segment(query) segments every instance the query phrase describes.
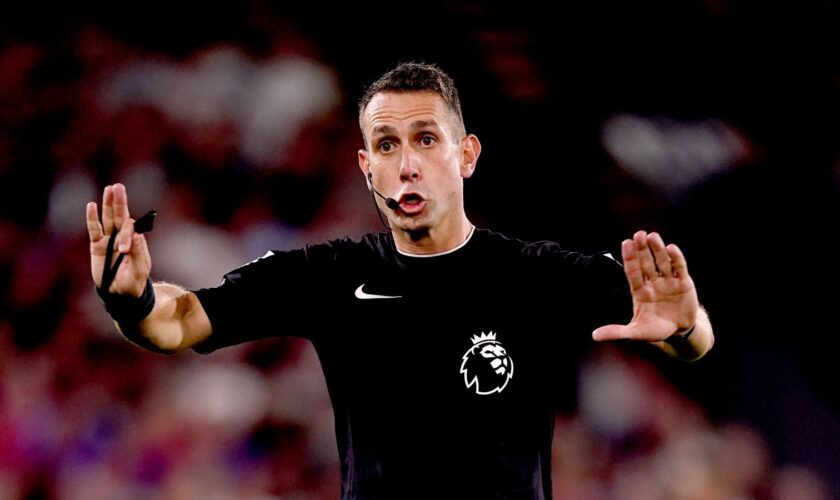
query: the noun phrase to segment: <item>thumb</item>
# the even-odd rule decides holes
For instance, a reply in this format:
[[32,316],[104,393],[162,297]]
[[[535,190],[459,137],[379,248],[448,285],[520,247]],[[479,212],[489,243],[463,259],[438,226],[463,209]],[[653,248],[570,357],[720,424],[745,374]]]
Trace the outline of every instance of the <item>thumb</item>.
[[117,237],[116,244],[119,253],[126,254],[130,253],[133,241],[134,229],[134,219],[129,219],[124,221],[120,229]]
[[607,341],[623,339],[628,337],[627,332],[628,327],[625,325],[613,324],[602,326],[594,330],[592,334],[593,340],[598,341]]
[[147,242],[145,236],[139,233],[134,233],[132,236],[132,240],[131,255],[135,262],[142,264],[145,268],[150,269],[151,267],[151,260]]
[[113,285],[114,293],[132,295],[136,297],[140,297],[145,289],[146,282],[150,275],[151,266],[151,262],[146,241],[142,234],[134,233],[130,236],[132,244],[128,253],[124,254],[126,258],[121,263],[118,277],[114,279],[115,284]]

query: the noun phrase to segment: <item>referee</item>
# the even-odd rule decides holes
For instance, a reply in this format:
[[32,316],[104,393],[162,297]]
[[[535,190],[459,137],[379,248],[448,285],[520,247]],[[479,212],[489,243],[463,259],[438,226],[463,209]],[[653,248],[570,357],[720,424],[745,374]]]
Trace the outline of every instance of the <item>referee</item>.
[[621,244],[623,266],[607,255],[583,255],[550,242],[525,242],[471,224],[464,210],[463,182],[473,174],[482,149],[479,139],[465,130],[458,93],[452,79],[435,65],[402,63],[373,83],[360,100],[359,119],[365,147],[357,153],[361,174],[389,228],[387,232],[325,242],[290,251],[274,251],[225,275],[219,287],[189,291],[172,284],[150,282],[151,258],[144,233],[150,230],[153,213],[133,221],[123,184],[105,187],[100,216],[96,202],[86,205],[92,273],[98,292],[123,336],[156,353],[175,353],[189,348],[202,353],[269,336],[290,335],[311,340],[319,356],[334,410],[341,466],[341,499],[444,498],[475,499],[551,499],[551,442],[557,393],[567,390],[570,355],[583,343],[624,339],[650,343],[678,360],[696,360],[710,350],[714,340],[711,324],[699,301],[682,252],[657,234],[639,231]]

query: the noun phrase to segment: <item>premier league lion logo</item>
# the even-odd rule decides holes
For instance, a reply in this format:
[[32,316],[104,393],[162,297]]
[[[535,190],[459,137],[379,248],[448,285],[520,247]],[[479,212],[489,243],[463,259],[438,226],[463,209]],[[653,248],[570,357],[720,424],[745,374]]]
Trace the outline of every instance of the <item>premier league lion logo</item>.
[[474,335],[471,339],[474,345],[464,354],[460,370],[464,376],[464,380],[467,388],[473,387],[478,395],[487,395],[497,392],[501,392],[506,386],[513,375],[513,361],[503,346],[496,339],[496,334],[491,331],[485,335],[483,331],[479,337]]

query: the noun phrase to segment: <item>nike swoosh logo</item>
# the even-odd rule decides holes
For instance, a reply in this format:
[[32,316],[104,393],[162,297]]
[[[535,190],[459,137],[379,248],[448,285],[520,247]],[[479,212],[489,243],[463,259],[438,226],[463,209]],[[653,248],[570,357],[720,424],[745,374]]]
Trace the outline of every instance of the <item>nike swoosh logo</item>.
[[362,300],[371,299],[387,299],[402,298],[402,296],[391,296],[372,294],[365,293],[363,290],[364,284],[361,284],[355,291],[355,297]]

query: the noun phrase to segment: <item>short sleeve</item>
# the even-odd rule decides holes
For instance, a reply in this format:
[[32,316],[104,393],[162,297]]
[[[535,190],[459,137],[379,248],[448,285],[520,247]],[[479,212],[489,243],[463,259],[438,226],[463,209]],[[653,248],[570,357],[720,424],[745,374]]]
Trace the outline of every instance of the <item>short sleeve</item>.
[[570,304],[582,328],[586,330],[607,324],[627,323],[632,316],[632,301],[623,268],[612,256],[606,253],[585,254],[564,249],[554,242],[538,242],[526,246],[524,251],[538,262],[539,278],[549,304],[560,301]]
[[585,292],[581,298],[584,299],[583,310],[587,312],[592,322],[592,328],[609,324],[626,324],[632,317],[632,300],[629,290],[629,286],[622,266],[610,254],[600,253],[582,257],[579,262],[581,266],[581,289]]
[[327,244],[290,251],[273,251],[224,275],[222,283],[217,287],[194,290],[211,323],[211,335],[203,342],[193,347],[196,352],[206,354],[221,348],[272,336],[287,335],[310,338],[320,326],[319,319],[324,317],[317,312],[330,305],[332,287],[328,281],[334,279],[333,264],[336,260],[331,246]]

